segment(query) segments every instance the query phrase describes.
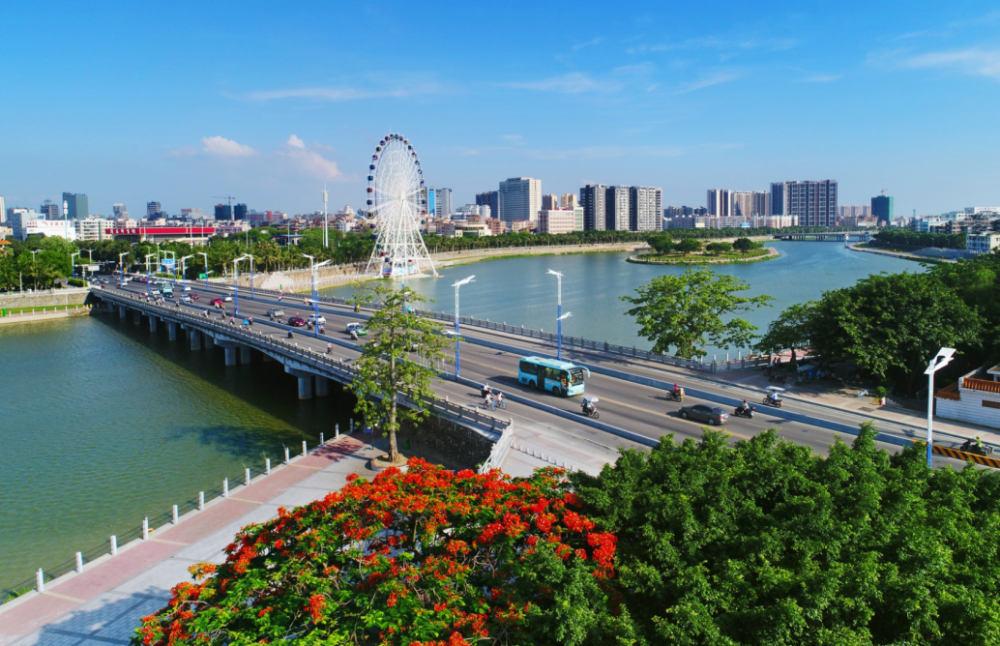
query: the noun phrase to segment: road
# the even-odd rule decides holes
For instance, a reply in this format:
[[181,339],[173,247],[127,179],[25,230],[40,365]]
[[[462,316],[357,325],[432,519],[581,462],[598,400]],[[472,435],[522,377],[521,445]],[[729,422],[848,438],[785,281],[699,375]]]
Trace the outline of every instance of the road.
[[[735,404],[745,398],[757,407],[753,420],[731,417],[724,429],[736,439],[749,439],[766,428],[779,428],[779,435],[823,455],[838,437],[849,443],[864,418],[859,415],[818,405],[786,400],[781,411],[760,404],[761,392],[681,374],[612,357],[564,348],[564,357],[591,368],[592,374],[586,383],[587,393],[599,398],[600,421],[653,440],[672,433],[677,440],[700,437],[704,424],[682,419],[676,414],[681,404],[666,400],[664,390],[602,373],[617,372],[669,382],[679,381],[688,394],[683,405],[698,403],[718,404],[730,412]],[[565,398],[532,389],[517,383],[517,361],[527,354],[554,355],[552,348],[536,340],[474,328],[462,328],[461,376],[563,410],[573,419],[564,419],[520,403],[510,402],[507,413],[514,419],[516,428],[532,429],[548,438],[547,447],[565,446],[572,456],[588,455],[592,465],[612,459],[618,446],[642,446],[588,425],[580,413],[579,398]],[[281,306],[287,316],[298,313],[306,318],[314,310],[293,294],[279,302],[276,297],[257,294],[253,301],[242,289],[239,297],[240,315],[254,317],[255,327],[270,326],[278,334],[287,334],[287,327],[267,322],[266,309]],[[364,311],[360,316],[345,306],[321,304],[320,311],[327,319],[327,336],[349,343],[345,325],[368,317]],[[232,293],[232,288],[191,283],[192,292],[200,299],[185,308],[204,312],[211,300]],[[921,437],[921,431],[911,426],[879,421],[878,430],[897,438]],[[463,397],[471,404],[479,401],[476,391],[468,387],[448,382],[439,385],[443,396]],[[295,333],[298,344],[323,350],[329,340],[298,329]],[[357,358],[359,352],[335,343],[334,354],[349,361]],[[962,462],[935,455],[935,464],[962,467]],[[125,290],[145,294],[145,284],[133,282]],[[878,442],[881,447],[896,453],[901,447],[889,442]],[[453,363],[449,362],[441,368],[453,373]],[[488,347],[479,343],[489,343],[503,347]],[[234,303],[225,303],[230,311]]]

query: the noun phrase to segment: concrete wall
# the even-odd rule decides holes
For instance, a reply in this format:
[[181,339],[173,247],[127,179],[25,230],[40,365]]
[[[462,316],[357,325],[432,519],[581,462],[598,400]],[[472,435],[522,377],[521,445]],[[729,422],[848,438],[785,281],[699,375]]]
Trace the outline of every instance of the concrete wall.
[[404,424],[396,438],[402,450],[404,439],[410,439],[413,450],[425,447],[444,457],[471,468],[487,460],[493,448],[494,444],[490,439],[475,431],[446,419],[431,415],[427,417],[419,426],[415,427],[409,424]]
[[983,406],[983,401],[1000,402],[1000,396],[993,393],[964,389],[960,391],[961,401],[957,401],[940,398],[936,398],[936,415],[941,418],[967,422],[979,425],[995,428],[1000,428],[1000,409]]
[[47,307],[83,304],[89,292],[87,289],[68,289],[66,290],[56,290],[20,295],[6,294],[0,296],[0,309],[27,307]]

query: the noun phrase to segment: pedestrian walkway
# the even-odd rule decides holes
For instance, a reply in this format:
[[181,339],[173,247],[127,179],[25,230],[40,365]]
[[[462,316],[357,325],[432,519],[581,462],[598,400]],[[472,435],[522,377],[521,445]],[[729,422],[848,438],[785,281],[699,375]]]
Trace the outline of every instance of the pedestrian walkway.
[[48,583],[43,593],[33,592],[0,607],[0,646],[92,646],[128,643],[143,617],[165,606],[173,586],[190,578],[188,567],[200,562],[222,563],[225,558],[223,551],[241,527],[275,518],[279,507],[291,508],[308,503],[344,486],[350,474],[371,478],[374,474],[366,469],[371,450],[359,437],[342,436],[253,481],[250,485],[232,489],[228,497],[215,499],[202,511],[189,512],[176,524],[157,529],[148,540],[132,542],[122,547],[116,556],[106,556],[88,565],[83,573],[74,573]]

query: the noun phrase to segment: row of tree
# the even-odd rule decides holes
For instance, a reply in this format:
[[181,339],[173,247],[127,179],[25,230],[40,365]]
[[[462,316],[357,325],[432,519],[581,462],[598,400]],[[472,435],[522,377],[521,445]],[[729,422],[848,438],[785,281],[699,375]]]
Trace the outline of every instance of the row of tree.
[[667,234],[649,236],[648,243],[657,255],[665,255],[676,252],[686,255],[703,250],[716,255],[733,251],[745,254],[751,250],[764,247],[762,243],[756,243],[745,237],[739,237],[731,243],[725,242],[713,242],[705,244],[698,239],[686,237],[676,240],[672,232]]
[[965,249],[966,233],[952,234],[919,232],[908,229],[901,229],[895,228],[881,230],[873,236],[873,242],[876,246],[887,247],[925,248],[929,247],[959,249]]

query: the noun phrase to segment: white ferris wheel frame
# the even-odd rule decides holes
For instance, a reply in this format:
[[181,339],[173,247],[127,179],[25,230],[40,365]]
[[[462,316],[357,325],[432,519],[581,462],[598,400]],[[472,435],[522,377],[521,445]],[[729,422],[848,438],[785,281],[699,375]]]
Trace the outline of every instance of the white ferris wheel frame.
[[434,276],[438,275],[420,232],[421,219],[424,214],[421,205],[423,182],[419,160],[409,141],[398,134],[389,134],[380,142],[372,159],[374,169],[370,169],[368,194],[370,214],[375,217],[377,238],[366,272],[389,278],[416,276],[428,269]]

